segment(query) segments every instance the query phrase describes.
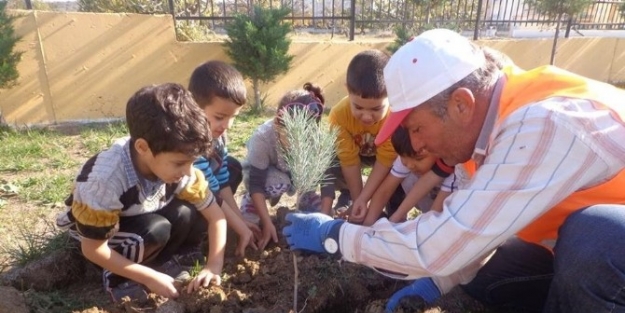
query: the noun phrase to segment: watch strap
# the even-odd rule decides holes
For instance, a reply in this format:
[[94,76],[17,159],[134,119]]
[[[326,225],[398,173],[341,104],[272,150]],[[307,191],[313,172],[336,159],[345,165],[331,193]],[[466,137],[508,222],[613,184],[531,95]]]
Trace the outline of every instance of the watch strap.
[[336,222],[331,226],[331,227],[326,238],[331,238],[337,243],[338,247],[338,248],[337,252],[332,255],[334,255],[342,258],[342,254],[340,248],[339,236],[341,227],[345,222],[344,220],[340,220]]

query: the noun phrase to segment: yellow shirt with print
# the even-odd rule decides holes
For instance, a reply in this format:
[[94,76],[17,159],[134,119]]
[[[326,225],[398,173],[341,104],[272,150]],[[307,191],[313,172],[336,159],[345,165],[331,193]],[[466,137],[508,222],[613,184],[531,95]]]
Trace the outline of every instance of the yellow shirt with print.
[[370,157],[375,156],[377,161],[383,165],[390,168],[397,155],[392,146],[390,139],[385,141],[382,145],[376,147],[374,143],[376,137],[389,114],[388,110],[381,120],[373,125],[369,126],[364,125],[352,115],[349,97],[345,97],[334,106],[332,108],[329,114],[329,124],[338,128],[337,151],[337,155],[341,166],[348,166],[360,164],[360,157]]

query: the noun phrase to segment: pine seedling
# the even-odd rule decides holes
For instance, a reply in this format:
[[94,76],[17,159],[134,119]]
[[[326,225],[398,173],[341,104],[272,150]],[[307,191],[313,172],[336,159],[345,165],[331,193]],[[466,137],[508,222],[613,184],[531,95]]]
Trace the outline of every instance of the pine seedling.
[[335,148],[335,142],[339,132],[323,121],[318,125],[314,119],[305,108],[295,107],[282,117],[286,137],[288,144],[282,147],[282,154],[289,168],[293,184],[297,193],[297,203],[299,204],[302,196],[308,192],[314,192],[319,184],[327,180],[326,170],[332,166],[336,155]]

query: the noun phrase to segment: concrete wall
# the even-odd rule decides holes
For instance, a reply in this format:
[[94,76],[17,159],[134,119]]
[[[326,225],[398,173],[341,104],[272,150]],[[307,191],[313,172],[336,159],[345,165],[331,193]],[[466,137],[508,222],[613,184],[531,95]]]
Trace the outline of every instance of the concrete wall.
[[[176,42],[171,16],[17,11],[22,17],[15,21],[16,31],[22,38],[16,50],[25,52],[19,65],[20,78],[17,86],[7,90],[0,90],[0,110],[6,121],[15,125],[57,123],[71,121],[97,120],[123,117],[127,99],[141,86],[171,81],[187,85],[188,77],[195,66],[209,59],[228,60],[219,42],[191,43]],[[345,95],[345,70],[350,59],[359,51],[370,48],[385,49],[389,41],[371,40],[359,42],[332,41],[316,42],[293,42],[290,51],[295,57],[290,71],[265,88],[268,93],[267,103],[273,105],[285,91],[301,87],[307,81],[316,83],[324,88],[328,104],[333,104]],[[556,61],[559,66],[602,81],[625,80],[625,39],[609,38],[571,38],[560,43]],[[548,63],[552,41],[548,39],[516,40],[480,41],[508,54],[518,65],[527,68]]]

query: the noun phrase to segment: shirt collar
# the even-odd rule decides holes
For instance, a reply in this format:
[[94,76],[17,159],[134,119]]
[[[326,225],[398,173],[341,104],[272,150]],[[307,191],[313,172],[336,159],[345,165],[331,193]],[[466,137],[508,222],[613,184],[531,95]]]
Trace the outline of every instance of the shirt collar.
[[129,139],[123,144],[123,149],[122,158],[125,172],[128,178],[129,186],[134,186],[140,183],[134,166],[132,160],[130,153],[130,144],[131,140]]
[[502,91],[506,83],[507,79],[505,75],[500,75],[495,85],[488,109],[483,126],[477,140],[472,158],[477,161],[478,165],[481,165],[485,157],[489,142],[490,135],[492,134],[497,118]]

